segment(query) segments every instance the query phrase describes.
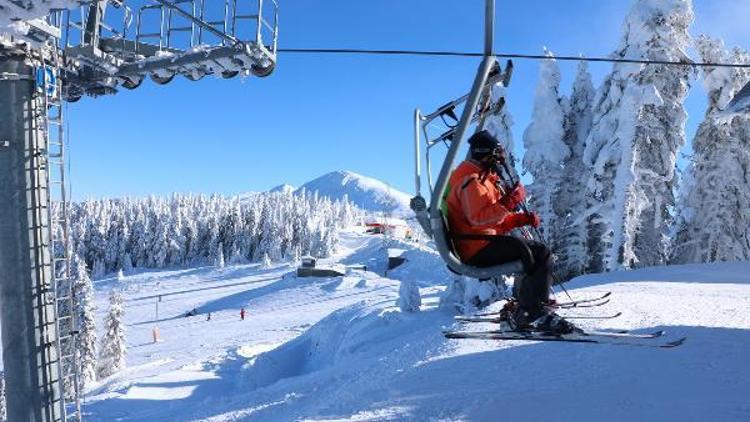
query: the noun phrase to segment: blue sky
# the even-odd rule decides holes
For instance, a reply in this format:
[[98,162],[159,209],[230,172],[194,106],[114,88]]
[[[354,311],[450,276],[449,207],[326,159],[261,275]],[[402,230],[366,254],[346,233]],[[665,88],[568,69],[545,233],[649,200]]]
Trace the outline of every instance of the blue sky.
[[[479,60],[461,58],[281,55],[275,73],[267,79],[224,80],[208,78],[196,83],[179,77],[164,87],[146,81],[139,89],[97,99],[86,98],[69,107],[73,199],[109,196],[165,194],[172,192],[235,193],[268,189],[282,183],[299,185],[331,170],[346,169],[384,180],[398,189],[413,193],[412,113],[416,106],[429,111],[468,90]],[[483,0],[281,0],[280,46],[285,47],[319,47],[458,50],[479,51],[481,46]],[[497,52],[539,53],[545,45],[558,55],[607,55],[617,47],[621,25],[632,0],[497,0]],[[728,44],[750,47],[750,2],[742,0],[695,0],[696,20],[691,32],[722,36]],[[513,118],[516,145],[529,121],[539,64],[533,61],[517,61],[508,101]],[[687,130],[690,138],[706,107],[700,82],[696,80],[686,105],[690,116]],[[568,93],[575,70],[575,63],[562,63],[563,92]],[[596,64],[590,68],[598,85],[612,65]]]

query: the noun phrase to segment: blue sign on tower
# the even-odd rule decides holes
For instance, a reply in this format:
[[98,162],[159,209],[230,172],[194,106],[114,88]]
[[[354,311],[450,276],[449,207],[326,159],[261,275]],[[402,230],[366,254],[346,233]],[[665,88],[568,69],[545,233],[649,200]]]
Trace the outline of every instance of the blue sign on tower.
[[45,66],[36,68],[36,86],[38,90],[42,91],[46,90],[46,95],[49,97],[56,97],[57,79],[57,75],[54,68],[50,66]]

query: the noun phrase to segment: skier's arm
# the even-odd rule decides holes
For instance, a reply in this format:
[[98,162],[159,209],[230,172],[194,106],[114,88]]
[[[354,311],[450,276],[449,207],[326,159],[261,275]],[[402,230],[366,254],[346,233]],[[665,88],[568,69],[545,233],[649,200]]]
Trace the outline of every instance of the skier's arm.
[[493,194],[474,177],[464,182],[461,188],[460,199],[463,212],[470,225],[478,229],[489,229],[494,227],[501,223],[506,216],[509,215],[509,211],[504,207],[501,204]]
[[518,212],[520,213],[509,213],[498,226],[497,230],[501,233],[506,233],[516,228],[527,226],[537,227],[541,224],[540,217],[535,213]]
[[524,186],[518,181],[512,188],[508,189],[506,194],[501,198],[501,203],[506,209],[510,210],[514,210],[521,203],[525,200],[526,196],[526,192]]

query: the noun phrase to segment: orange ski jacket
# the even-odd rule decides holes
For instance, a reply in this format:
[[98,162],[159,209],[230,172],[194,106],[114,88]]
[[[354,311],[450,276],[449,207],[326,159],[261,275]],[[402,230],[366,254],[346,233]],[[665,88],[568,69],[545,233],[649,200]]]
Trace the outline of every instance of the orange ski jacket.
[[[446,215],[450,229],[451,235],[459,234],[476,235],[504,235],[513,228],[502,223],[509,216],[514,214],[502,205],[503,192],[498,188],[499,176],[493,172],[484,172],[480,164],[473,160],[466,160],[459,165],[450,176],[448,187],[444,195],[443,211]],[[454,243],[461,260],[465,262],[470,259],[490,242],[486,240],[454,239]]]

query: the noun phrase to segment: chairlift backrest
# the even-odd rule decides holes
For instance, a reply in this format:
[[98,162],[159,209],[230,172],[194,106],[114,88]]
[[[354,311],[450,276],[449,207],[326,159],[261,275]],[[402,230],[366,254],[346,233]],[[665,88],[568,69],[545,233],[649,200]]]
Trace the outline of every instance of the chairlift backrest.
[[523,264],[520,260],[490,267],[476,267],[465,264],[460,259],[450,234],[450,229],[446,218],[440,210],[440,217],[438,222],[432,219],[434,238],[438,251],[450,270],[455,273],[461,275],[482,280],[496,278],[500,276],[516,274],[523,271]]

